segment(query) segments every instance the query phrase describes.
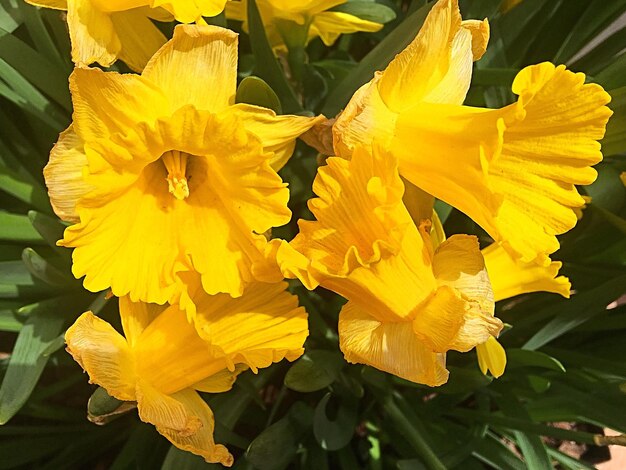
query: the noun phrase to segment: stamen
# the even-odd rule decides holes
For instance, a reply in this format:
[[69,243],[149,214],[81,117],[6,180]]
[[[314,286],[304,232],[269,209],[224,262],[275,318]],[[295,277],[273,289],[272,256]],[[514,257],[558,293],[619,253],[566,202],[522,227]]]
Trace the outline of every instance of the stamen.
[[177,150],[172,150],[163,154],[161,158],[168,172],[168,175],[166,179],[168,183],[168,190],[177,200],[185,200],[189,195],[189,188],[186,176],[186,171],[188,154]]

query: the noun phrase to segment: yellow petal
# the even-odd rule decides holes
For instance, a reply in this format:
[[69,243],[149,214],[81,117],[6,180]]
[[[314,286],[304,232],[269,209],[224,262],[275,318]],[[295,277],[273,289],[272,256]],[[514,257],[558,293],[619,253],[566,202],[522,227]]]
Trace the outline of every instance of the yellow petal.
[[353,15],[341,12],[325,11],[314,15],[311,24],[309,32],[309,38],[320,36],[325,45],[330,46],[334,43],[341,34],[346,34],[358,32],[376,32],[383,28],[382,24],[359,18]]
[[152,123],[160,116],[167,115],[169,111],[169,106],[163,94],[149,82],[140,76],[132,74],[120,74],[112,72],[104,72],[98,69],[84,69],[76,68],[70,77],[70,87],[74,109],[73,120],[73,126],[76,133],[86,142],[101,138],[106,138],[111,134],[118,132],[124,134],[141,122]]
[[264,151],[275,153],[270,160],[272,168],[278,171],[284,166],[291,156],[295,147],[295,139],[318,123],[324,120],[324,116],[310,117],[290,115],[277,115],[273,110],[246,104],[237,104],[229,110],[240,119],[247,130],[257,136],[263,144]]
[[116,59],[122,47],[109,14],[101,11],[89,0],[73,0],[68,3],[68,11],[67,18],[72,47],[72,60],[79,67],[85,67],[95,62],[105,67],[110,66]]
[[[169,306],[149,324],[135,341],[134,347],[137,374],[144,382],[149,384],[161,393],[169,395],[189,387],[218,373],[226,368],[227,363],[223,358],[211,353],[209,344],[200,337],[194,326],[187,321],[186,314],[176,306]],[[135,316],[140,312],[141,306],[132,306]]]
[[[470,85],[473,59],[472,35],[471,28],[463,27],[457,0],[439,0],[431,10],[424,24],[411,44],[394,59],[383,73],[379,86],[380,95],[388,107],[395,112],[400,112],[420,102],[462,104]],[[476,48],[483,47],[481,42]]]
[[433,196],[427,193],[411,183],[407,180],[403,180],[405,191],[403,197],[403,202],[415,225],[419,227],[422,222],[427,220],[429,221],[433,219],[434,211],[434,206],[435,200]]
[[141,72],[155,52],[166,42],[166,38],[160,31],[150,20],[143,9],[134,9],[115,13],[110,15],[116,32],[121,42],[122,47],[118,57],[122,60],[133,70]]
[[213,26],[203,25],[179,25],[175,28],[173,38],[152,57],[142,75],[161,89],[169,99],[175,109],[191,103],[198,109],[217,112],[234,103],[237,79],[237,34],[229,30]]
[[477,20],[466,20],[462,22],[462,27],[470,31],[472,38],[472,46],[473,60],[476,61],[482,57],[486,51],[490,35],[490,28],[487,19],[481,21]]
[[36,6],[55,9],[62,10],[67,10],[67,0],[24,0],[29,4]]
[[332,157],[326,160],[327,165],[320,168],[312,189],[318,197],[309,201],[308,206],[316,218],[317,222],[299,221],[300,232],[291,244],[313,261],[323,265],[323,270],[334,275],[345,276],[358,266],[366,266],[378,261],[383,257],[398,252],[406,227],[412,223],[402,205],[403,185],[398,175],[394,159],[360,148],[355,152],[351,161]]
[[119,298],[119,309],[122,326],[125,337],[130,347],[133,348],[137,343],[141,335],[148,325],[168,307],[166,306],[142,302],[132,302],[128,296]]
[[208,17],[213,17],[219,15],[224,9],[227,0],[152,0],[151,5],[154,8],[160,7],[165,9],[171,13],[177,20],[183,23],[192,23],[203,16]]
[[445,355],[432,352],[414,334],[411,322],[383,323],[373,318],[351,302],[343,307],[339,317],[339,325],[340,347],[346,360],[351,363],[359,363],[369,365],[383,371],[391,373],[407,380],[432,386],[437,386],[446,382],[448,378],[448,372],[445,367]]
[[502,327],[502,323],[496,318],[481,311],[477,303],[462,297],[457,290],[445,285],[438,289],[431,298],[417,308],[413,322],[413,331],[420,341],[432,351],[442,353],[452,350],[465,352],[486,341],[492,334],[498,334]]
[[333,126],[333,146],[337,155],[349,160],[356,146],[361,145],[370,146],[373,142],[386,147],[394,136],[397,114],[391,111],[381,98],[378,88],[380,80],[380,73],[376,74],[373,80],[358,89],[346,107],[339,115]]
[[235,366],[235,370],[232,371],[225,369],[193,385],[192,388],[196,390],[208,393],[219,393],[229,391],[232,387],[238,375],[249,368],[245,365],[240,364]]
[[203,295],[194,300],[197,308],[195,322],[199,335],[209,343],[213,354],[217,357],[223,357],[229,365],[229,370],[234,370],[235,364],[246,364],[256,373],[257,369],[266,367],[285,358],[290,361],[297,359],[304,352],[303,345],[308,334],[307,315],[303,308],[298,306],[298,299],[286,291],[287,283],[270,284],[256,283],[248,286],[241,297],[234,299],[227,295],[208,296]]
[[81,315],[65,334],[67,349],[73,357],[89,375],[90,381],[105,388],[110,395],[120,400],[129,401],[135,401],[135,387],[136,381],[134,357],[125,339],[118,333],[105,321],[95,316],[90,311]]
[[141,419],[155,425],[158,431],[177,447],[181,449],[203,457],[209,463],[220,463],[225,466],[231,466],[233,462],[233,457],[223,445],[215,443],[213,435],[215,423],[212,411],[196,392],[190,389],[183,390],[169,396],[160,393],[148,387],[141,387],[141,397],[138,401],[138,408]]
[[489,370],[496,379],[504,373],[506,365],[506,354],[504,349],[494,337],[490,337],[485,343],[481,344],[476,347],[478,358],[479,366],[483,374],[486,374]]
[[535,292],[553,292],[569,298],[571,285],[567,277],[557,275],[563,263],[559,262],[551,262],[545,266],[534,262],[526,263],[514,258],[500,245],[494,243],[482,251],[496,301],[503,300],[521,294]]
[[75,222],[79,221],[76,209],[76,202],[92,189],[83,179],[83,171],[87,163],[87,158],[84,152],[84,145],[82,141],[74,131],[71,124],[67,129],[60,134],[59,139],[51,151],[49,161],[44,169],[44,175],[51,204],[56,215],[64,221]]
[[444,285],[452,287],[459,291],[465,298],[478,303],[481,311],[485,316],[494,316],[494,295],[483,256],[479,248],[478,240],[475,236],[461,235],[453,235],[438,246],[435,253],[433,263],[433,271],[439,285]]
[[188,436],[192,435],[198,432],[204,423],[180,402],[171,396],[160,392],[149,384],[142,380],[137,387],[137,402],[140,419],[144,422],[154,424],[161,433],[166,432],[173,435]]

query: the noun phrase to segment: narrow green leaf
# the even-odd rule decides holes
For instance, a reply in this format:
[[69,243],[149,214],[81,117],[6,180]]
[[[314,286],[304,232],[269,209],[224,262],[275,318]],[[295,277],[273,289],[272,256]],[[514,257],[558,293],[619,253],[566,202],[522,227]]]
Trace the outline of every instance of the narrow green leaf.
[[18,260],[14,260],[12,261],[4,261],[0,262],[0,284],[29,285],[34,285],[33,277],[24,264]]
[[46,191],[38,184],[31,180],[28,180],[19,174],[7,168],[0,167],[0,189],[5,192],[26,203],[33,206],[39,210],[44,211],[51,211],[48,197]]
[[71,259],[71,250],[67,248],[57,246],[58,241],[63,238],[63,234],[66,227],[60,220],[54,217],[31,210],[28,213],[28,217],[33,227],[40,235],[43,240],[65,259]]
[[40,256],[36,251],[31,248],[25,248],[22,254],[22,260],[30,273],[37,278],[50,285],[59,287],[72,285],[76,282],[69,270],[66,272],[61,271],[47,260]]
[[284,73],[275,57],[271,46],[268,40],[262,20],[255,0],[249,0],[247,9],[249,33],[251,46],[256,60],[255,70],[255,74],[267,82],[276,93],[280,99],[283,110],[287,113],[297,113],[303,110],[293,90],[287,81]]
[[0,210],[0,241],[12,241],[36,244],[42,244],[43,240],[37,231],[32,226],[28,217],[23,215],[19,215],[6,212]]
[[[514,435],[518,445],[529,468],[540,470],[552,470],[552,466],[545,446],[538,435],[533,433],[527,433],[520,431],[514,431]],[[510,396],[506,396],[496,402],[500,405],[499,406],[506,415],[518,419],[531,421],[529,416],[522,403]]]
[[207,464],[202,457],[193,454],[189,452],[184,451],[172,446],[168,452],[161,468],[161,470],[224,470],[223,466],[219,464]]
[[32,313],[24,324],[19,334],[13,351],[11,355],[6,373],[0,389],[0,424],[4,424],[16,414],[29,397],[35,386],[48,360],[42,353],[49,343],[58,336],[65,324],[65,317],[61,315],[55,315],[53,311],[40,311]]
[[569,35],[561,44],[559,51],[554,58],[554,63],[566,63],[579,51],[592,40],[611,23],[621,15],[626,9],[626,5],[621,2],[617,2],[602,0],[590,0],[583,14],[579,16],[575,26],[568,30]]
[[453,417],[463,419],[489,424],[493,426],[499,426],[513,430],[517,430],[532,434],[552,437],[564,440],[570,440],[583,443],[594,444],[594,434],[585,432],[562,429],[528,420],[498,415],[494,413],[484,413],[466,409],[456,408],[445,414]]
[[333,7],[331,11],[336,11],[341,12],[355,16],[364,20],[371,21],[377,23],[384,24],[394,20],[396,17],[394,10],[384,5],[370,1],[350,1]]
[[552,309],[554,316],[552,320],[538,331],[524,344],[523,349],[534,350],[543,346],[597,315],[606,311],[606,306],[618,297],[623,294],[626,283],[626,276],[621,276],[594,289],[577,294],[567,302],[561,303]]
[[19,332],[24,324],[14,315],[13,310],[5,309],[0,305],[0,331],[9,332]]
[[36,51],[23,41],[10,34],[5,34],[0,28],[0,57],[34,86],[53,99],[67,111],[71,111],[71,101],[68,86],[68,71],[58,65],[60,64],[50,62],[46,56]]
[[606,133],[603,140],[601,141],[603,155],[608,156],[626,152],[626,86],[608,91],[612,99],[609,107],[614,113],[607,124]]
[[566,370],[564,366],[556,359],[542,352],[523,349],[510,348],[506,350],[507,358],[507,368],[524,367],[538,367],[565,373]]

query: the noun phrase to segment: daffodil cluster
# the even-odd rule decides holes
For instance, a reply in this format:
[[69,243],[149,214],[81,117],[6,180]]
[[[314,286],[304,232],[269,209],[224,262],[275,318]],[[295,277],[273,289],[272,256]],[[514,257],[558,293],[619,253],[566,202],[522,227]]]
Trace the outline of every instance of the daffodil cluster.
[[[473,63],[485,53],[489,37],[488,21],[462,20],[456,0],[438,0],[411,45],[357,91],[331,127],[323,116],[280,115],[263,107],[235,102],[238,57],[236,33],[203,23],[202,17],[221,13],[246,22],[247,3],[206,0],[143,1],[39,0],[35,4],[66,10],[76,68],[69,79],[74,109],[72,125],[59,136],[44,172],[52,205],[60,218],[70,223],[58,245],[73,248],[73,274],[92,292],[108,290],[118,298],[123,335],[91,312],[84,313],[66,333],[67,349],[95,383],[119,400],[137,402],[138,414],[178,447],[228,466],[234,461],[229,451],[213,441],[214,414],[198,393],[229,391],[238,374],[301,356],[308,332],[307,315],[283,278],[299,279],[308,290],[321,286],[347,298],[338,321],[339,346],[348,362],[366,364],[416,383],[437,386],[447,382],[446,352],[477,349],[480,369],[501,376],[507,357],[496,339],[504,326],[494,315],[494,302],[523,293],[548,290],[569,297],[570,281],[558,274],[561,264],[549,258],[560,247],[556,236],[571,229],[584,202],[575,187],[593,182],[597,173],[590,167],[602,159],[599,143],[610,115],[608,95],[597,85],[585,83],[585,76],[546,62],[520,70],[512,86],[518,102],[498,110],[462,106],[470,85]],[[319,35],[328,46],[342,33],[377,30],[382,26],[332,9],[344,0],[293,2],[257,0],[272,46],[290,43],[289,27],[305,28],[305,42]],[[316,220],[299,222],[299,232],[292,241],[271,239],[271,229],[290,222],[289,189],[278,173],[294,152],[295,138],[317,126],[330,130],[334,150],[317,173],[309,206]],[[468,215],[492,237],[494,243],[481,250],[476,236],[456,234],[447,239],[433,206],[436,197]],[[119,58],[142,74],[122,74],[86,67],[95,62],[106,67]],[[168,42],[151,20],[182,21]]]

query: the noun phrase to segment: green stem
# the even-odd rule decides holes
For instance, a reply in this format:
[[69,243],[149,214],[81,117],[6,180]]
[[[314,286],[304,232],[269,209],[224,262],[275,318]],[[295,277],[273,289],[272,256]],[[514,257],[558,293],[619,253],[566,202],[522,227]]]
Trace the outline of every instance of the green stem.
[[432,470],[446,470],[445,466],[440,460],[422,436],[409,421],[405,415],[394,402],[392,396],[385,400],[384,407],[385,410],[393,422],[398,428],[424,461],[428,468]]

